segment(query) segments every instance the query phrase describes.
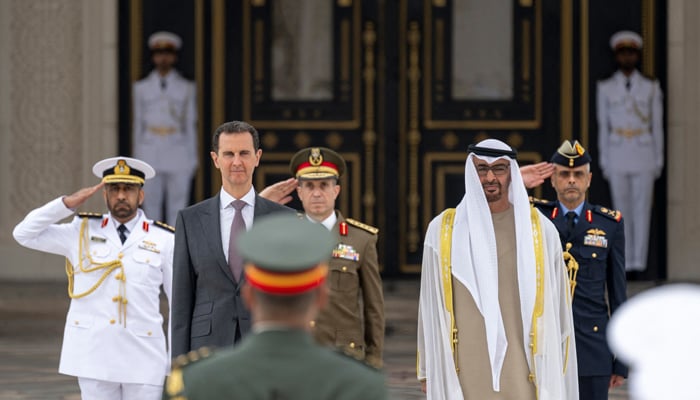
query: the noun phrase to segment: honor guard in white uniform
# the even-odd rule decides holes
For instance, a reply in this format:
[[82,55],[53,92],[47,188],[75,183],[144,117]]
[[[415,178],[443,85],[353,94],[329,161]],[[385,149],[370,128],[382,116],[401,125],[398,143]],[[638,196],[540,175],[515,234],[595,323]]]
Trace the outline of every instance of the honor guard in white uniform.
[[642,271],[646,269],[649,231],[654,182],[661,174],[664,163],[664,152],[662,94],[658,81],[646,78],[636,68],[641,55],[642,38],[634,32],[622,31],[613,35],[610,41],[619,69],[610,78],[598,82],[597,90],[598,144],[600,167],[604,177],[609,181],[613,205],[625,215],[626,271]]
[[[155,219],[163,220],[174,225],[178,211],[188,205],[192,178],[197,165],[197,138],[196,131],[197,117],[195,84],[181,76],[174,68],[177,58],[177,52],[181,46],[181,39],[175,34],[168,32],[157,32],[150,36],[148,43],[151,51],[154,68],[147,77],[135,83],[133,87],[133,155],[151,164],[158,174],[148,185],[144,209],[147,214]],[[165,214],[161,213],[165,205]]]
[[[154,169],[145,162],[127,157],[116,157],[100,161],[93,166],[93,173],[103,180],[95,186],[84,188],[71,195],[60,197],[32,211],[14,228],[13,235],[18,243],[28,248],[64,256],[71,301],[66,320],[59,369],[59,373],[78,377],[82,400],[137,400],[160,399],[165,375],[169,368],[169,353],[164,332],[159,298],[161,285],[170,303],[174,238],[173,228],[149,219],[139,207],[145,197],[142,188],[145,179],[154,177]],[[70,223],[58,223],[73,214],[76,208],[101,189],[109,212],[105,214],[79,213]]]

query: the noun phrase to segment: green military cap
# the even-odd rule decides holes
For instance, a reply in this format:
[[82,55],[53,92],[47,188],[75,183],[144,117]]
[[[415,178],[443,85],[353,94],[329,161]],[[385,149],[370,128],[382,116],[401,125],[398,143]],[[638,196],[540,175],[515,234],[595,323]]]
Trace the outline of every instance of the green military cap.
[[310,147],[298,151],[292,158],[290,162],[290,170],[292,175],[299,179],[324,179],[333,177],[338,178],[344,173],[346,166],[344,159],[336,152],[330,149],[323,147]]
[[332,235],[322,224],[316,224],[296,216],[279,213],[257,219],[251,230],[243,234],[237,241],[238,252],[247,262],[245,269],[246,279],[251,286],[268,293],[283,295],[299,294],[316,287],[324,282],[328,272],[326,263],[336,242]]
[[578,141],[565,140],[553,155],[550,160],[550,162],[567,167],[572,168],[587,164],[592,160],[589,154]]

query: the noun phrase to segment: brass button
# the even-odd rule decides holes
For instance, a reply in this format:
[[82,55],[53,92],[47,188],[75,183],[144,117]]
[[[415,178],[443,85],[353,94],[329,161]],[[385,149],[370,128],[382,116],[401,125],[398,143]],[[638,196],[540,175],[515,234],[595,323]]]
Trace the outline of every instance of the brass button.
[[115,322],[115,319],[111,319],[110,322],[110,324],[115,324],[116,320]]
[[565,247],[572,246],[574,245],[570,242],[567,242],[565,246]]
[[597,254],[596,253],[592,253],[592,258],[597,258]]
[[148,336],[152,336],[152,331],[148,331],[147,334]]
[[349,347],[353,349],[355,348],[355,344],[354,342],[350,342]]
[[150,263],[150,259],[147,258],[146,261],[146,263]]
[[118,258],[121,259],[122,259],[124,255],[122,255],[124,254],[120,252],[118,255]]
[[311,328],[315,327],[315,320],[311,320],[309,323],[310,327],[313,327]]
[[77,320],[75,320],[74,323],[75,325],[79,325],[79,321]]
[[342,266],[342,270],[343,272],[347,272],[347,266]]
[[593,329],[594,332],[598,332],[599,329],[598,326],[594,326]]

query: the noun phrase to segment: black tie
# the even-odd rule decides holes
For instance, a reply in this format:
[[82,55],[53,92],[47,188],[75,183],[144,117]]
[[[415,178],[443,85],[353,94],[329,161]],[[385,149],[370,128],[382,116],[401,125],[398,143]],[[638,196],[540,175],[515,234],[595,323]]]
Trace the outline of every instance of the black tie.
[[126,233],[127,229],[124,224],[120,224],[117,229],[119,233],[119,237],[122,243],[123,244],[127,238],[127,237]]
[[627,77],[625,85],[627,91],[629,91],[631,86],[631,82],[629,77],[628,79]]
[[567,236],[568,236],[573,232],[575,224],[576,213],[574,211],[570,211],[565,214],[567,225]]
[[161,78],[161,89],[164,90],[165,90],[167,86],[167,82],[165,78]]

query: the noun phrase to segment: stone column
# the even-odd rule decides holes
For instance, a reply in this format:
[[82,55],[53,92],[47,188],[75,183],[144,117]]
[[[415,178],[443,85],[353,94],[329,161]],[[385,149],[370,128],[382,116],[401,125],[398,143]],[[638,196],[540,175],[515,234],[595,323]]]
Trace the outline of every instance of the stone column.
[[667,267],[669,281],[700,281],[700,267],[698,247],[700,240],[700,213],[698,213],[700,198],[700,179],[698,175],[698,161],[700,157],[700,80],[697,79],[700,67],[700,26],[697,22],[700,18],[700,3],[695,0],[668,0],[668,80],[666,118],[667,124],[667,174],[668,178]]
[[[62,280],[65,276],[62,258],[22,248],[11,238],[12,229],[28,212],[52,199],[98,182],[89,170],[95,161],[115,154],[117,147],[117,0],[65,0],[57,1],[35,0],[0,0],[0,131],[0,255],[0,279],[35,280]],[[100,195],[85,204],[85,211],[102,212],[105,207]]]

